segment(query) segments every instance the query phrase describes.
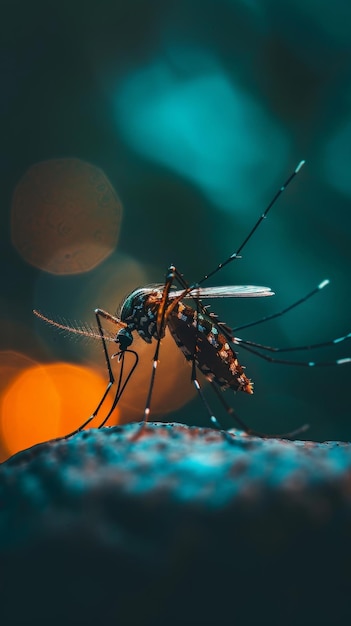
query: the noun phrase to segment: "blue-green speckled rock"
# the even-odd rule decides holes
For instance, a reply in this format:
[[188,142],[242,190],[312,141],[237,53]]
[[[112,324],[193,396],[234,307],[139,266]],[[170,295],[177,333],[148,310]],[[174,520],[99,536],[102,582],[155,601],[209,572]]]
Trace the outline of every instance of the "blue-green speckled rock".
[[178,424],[148,424],[138,439],[131,439],[139,427],[135,424],[81,433],[67,440],[46,443],[15,455],[0,467],[0,525],[1,625],[13,624],[106,624],[148,626],[275,624],[280,625],[347,624],[351,617],[351,445],[335,442],[319,443],[252,438],[234,430],[230,435],[210,429],[191,428]]

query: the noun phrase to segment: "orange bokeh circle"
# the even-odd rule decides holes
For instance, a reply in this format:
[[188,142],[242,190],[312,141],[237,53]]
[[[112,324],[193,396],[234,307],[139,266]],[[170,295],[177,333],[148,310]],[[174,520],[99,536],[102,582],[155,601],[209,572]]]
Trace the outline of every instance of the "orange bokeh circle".
[[[27,368],[36,365],[36,361],[24,354],[13,350],[2,350],[0,353],[0,401],[10,386],[19,374]],[[4,461],[8,456],[8,452],[5,444],[2,438],[1,429],[0,430],[0,462]]]
[[[63,363],[55,363],[47,365],[38,365],[28,368],[16,377],[4,395],[1,403],[0,422],[0,429],[4,443],[10,454],[47,440],[57,437],[64,436],[81,425],[91,414],[100,400],[106,388],[106,381],[100,374],[89,368]],[[100,416],[91,422],[90,427],[98,426],[110,408],[112,399],[107,398]],[[117,424],[119,411],[115,411],[108,423],[110,425]]]
[[121,223],[122,207],[118,197],[111,183],[100,169],[79,159],[66,158],[46,161],[38,163],[29,168],[15,189],[11,211],[11,222],[12,242],[24,260],[38,268],[54,274],[73,274],[89,271],[103,261],[114,249],[117,243]]
[[24,354],[15,350],[0,350],[0,397],[10,384],[18,375],[22,371],[37,364],[35,360]]

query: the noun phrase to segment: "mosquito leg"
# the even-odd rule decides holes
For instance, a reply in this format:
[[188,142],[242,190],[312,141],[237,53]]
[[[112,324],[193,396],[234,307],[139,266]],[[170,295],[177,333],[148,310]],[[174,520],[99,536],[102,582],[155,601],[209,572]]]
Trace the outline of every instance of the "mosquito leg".
[[210,422],[219,430],[223,430],[223,428],[213,413],[209,404],[205,396],[198,380],[196,376],[196,369],[195,360],[193,360],[192,369],[192,374],[191,379],[200,398],[204,406],[209,417]]
[[216,383],[212,382],[211,386],[214,391],[227,412],[230,416],[237,424],[241,428],[249,435],[258,437],[263,438],[279,438],[294,439],[297,435],[302,433],[309,429],[309,424],[305,424],[298,428],[292,431],[278,434],[273,434],[263,433],[247,426],[247,424],[241,419],[230,405],[226,401],[223,397],[223,391],[219,389]]
[[199,382],[197,378],[196,371],[196,355],[198,348],[198,343],[199,331],[198,327],[199,323],[199,318],[200,302],[198,298],[196,300],[196,327],[195,342],[193,350],[193,354],[191,362],[192,366],[191,379],[200,398],[206,410],[209,417],[211,423],[219,430],[223,430],[221,425],[213,413],[209,404],[203,392]]
[[207,274],[204,275],[193,287],[200,285],[218,272],[224,267],[234,260],[240,258],[240,253],[246,245],[262,222],[267,216],[271,208],[277,201],[280,196],[299,172],[306,161],[301,161],[285,182],[276,193],[275,195],[264,211],[258,219],[247,236],[237,250],[221,263],[213,270]]
[[[175,266],[171,266],[170,269],[173,275],[173,280],[176,279],[177,281],[184,290],[177,298],[172,299],[172,302],[168,306],[166,312],[166,322],[169,315],[172,311],[184,297],[192,291],[196,291],[196,285],[190,285],[186,281],[182,275]],[[206,314],[205,308],[202,304],[198,297],[194,294],[192,298],[196,304],[198,309],[204,314]]]
[[172,264],[168,269],[167,273],[161,301],[158,308],[157,319],[157,331],[158,337],[156,341],[156,346],[154,355],[151,375],[147,397],[145,405],[143,419],[138,430],[131,438],[133,441],[139,438],[149,418],[151,409],[151,403],[159,357],[161,342],[164,335],[168,316],[168,309],[167,305],[168,301],[168,295],[174,281],[175,275],[175,268]]
[[[111,357],[117,356],[122,361],[119,378],[117,388],[113,402],[111,408],[103,420],[98,427],[99,429],[103,427],[106,423],[110,417],[117,405],[122,395],[124,390],[130,379],[138,363],[139,359],[138,354],[134,350],[130,350],[126,349]],[[133,354],[135,359],[134,363],[122,385],[124,366],[125,353]],[[101,403],[100,401],[100,407],[104,399],[104,397]]]
[[153,359],[153,364],[151,378],[146,403],[144,413],[144,422],[148,420],[150,413],[152,395],[155,379],[159,356],[161,341],[164,335],[167,322],[168,314],[167,304],[169,292],[174,281],[175,275],[175,268],[172,264],[169,268],[167,273],[161,302],[158,309],[157,318],[157,329],[158,339],[157,337],[156,347]]
[[[268,350],[269,346],[261,346],[252,342],[239,341],[239,343],[243,349],[269,362],[304,367],[324,367],[344,365],[350,363],[351,363],[351,357],[342,358],[331,361],[296,361],[272,357],[262,353],[258,350],[251,347],[257,345],[261,348]],[[309,349],[309,347],[304,347],[298,347],[294,349]],[[309,346],[312,347],[319,347],[325,344],[318,344],[315,346]],[[270,348],[275,352],[280,350],[275,348]],[[327,342],[327,345],[330,345],[336,341]]]
[[151,376],[149,386],[148,393],[145,405],[144,413],[143,418],[135,434],[131,436],[130,441],[136,441],[141,436],[147,422],[148,422],[150,414],[151,406],[152,395],[155,381],[156,371],[158,363],[161,341],[161,336],[157,340],[156,347],[154,355]]
[[242,325],[232,328],[233,332],[257,325],[270,320],[274,319],[283,315],[289,311],[303,303],[316,294],[321,290],[328,285],[330,281],[327,279],[325,279],[315,288],[303,297],[301,298],[282,310],[272,314]]
[[191,379],[207,412],[209,416],[210,422],[218,429],[222,430],[222,428],[216,417],[214,415],[208,403],[197,378],[196,371],[196,354],[198,347],[198,338],[199,332],[198,328],[199,320],[199,308],[200,304],[199,299],[196,299],[196,306],[197,304],[196,313],[196,327],[195,344],[193,349],[192,364],[192,368]]
[[301,351],[312,350],[324,347],[327,347],[338,344],[344,341],[351,339],[351,333],[349,333],[342,337],[313,344],[302,345],[298,346],[278,347],[274,347],[247,340],[244,340],[237,337],[233,338],[233,343],[241,346],[246,347],[258,348],[259,350],[263,350],[276,353],[281,352],[286,352]]
[[251,230],[236,251],[230,255],[227,259],[222,262],[213,270],[206,274],[198,281],[191,285],[187,284],[181,275],[176,269],[175,267],[172,268],[178,281],[184,288],[184,293],[172,302],[170,306],[172,310],[180,300],[184,298],[187,293],[193,291],[211,277],[215,275],[224,267],[236,259],[240,258],[240,254],[262,222],[267,216],[270,210],[275,204],[281,195],[300,171],[305,162],[303,159],[279,189],[264,211],[257,220]]
[[111,365],[106,343],[100,318],[109,319],[111,317],[108,313],[101,309],[95,309],[95,315],[99,332],[101,338],[109,380],[105,391],[99,403],[96,408],[87,420],[76,429],[70,433],[63,438],[67,439],[83,430],[97,415],[107,396],[111,388],[115,381]]
[[143,423],[147,422],[150,414],[151,406],[152,395],[155,381],[156,371],[158,364],[159,356],[161,341],[161,336],[157,340],[156,348],[154,353],[152,369],[150,382],[144,412]]

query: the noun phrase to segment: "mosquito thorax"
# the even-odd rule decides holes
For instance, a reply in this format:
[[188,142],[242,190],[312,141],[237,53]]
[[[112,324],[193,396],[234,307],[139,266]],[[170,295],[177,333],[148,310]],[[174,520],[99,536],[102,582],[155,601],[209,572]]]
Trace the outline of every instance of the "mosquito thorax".
[[[158,306],[162,297],[162,290],[158,287],[149,287],[139,288],[133,291],[127,296],[122,304],[119,314],[121,321],[127,324],[127,329],[124,329],[129,332],[137,331],[144,341],[151,344],[152,338],[158,338],[156,320],[157,322],[157,314]],[[118,332],[117,338],[120,336]]]

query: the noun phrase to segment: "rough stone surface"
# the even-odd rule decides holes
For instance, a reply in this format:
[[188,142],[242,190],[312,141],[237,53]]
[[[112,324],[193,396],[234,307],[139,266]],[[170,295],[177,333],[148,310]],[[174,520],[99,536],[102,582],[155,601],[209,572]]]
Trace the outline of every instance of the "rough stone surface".
[[66,441],[49,442],[19,453],[0,466],[0,624],[11,624],[108,624],[145,626],[265,624],[303,625],[348,623],[351,617],[351,445],[337,442],[320,443],[253,438],[234,430],[227,433],[181,425],[148,423],[141,437],[133,440],[137,424],[83,432]]

